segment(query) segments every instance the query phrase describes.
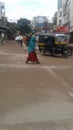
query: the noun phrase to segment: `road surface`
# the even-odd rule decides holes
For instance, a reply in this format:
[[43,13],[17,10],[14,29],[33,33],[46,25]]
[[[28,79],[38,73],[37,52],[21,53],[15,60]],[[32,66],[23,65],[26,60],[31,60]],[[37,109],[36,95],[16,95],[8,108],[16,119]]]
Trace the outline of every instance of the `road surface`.
[[67,57],[69,58],[64,58],[60,56],[55,57],[47,56],[42,56],[37,50],[37,54],[40,61],[40,64],[27,64],[25,63],[27,55],[27,48],[25,48],[25,50],[16,43],[12,42],[14,41],[10,41],[8,42],[2,46],[0,46],[0,130],[73,130],[73,56]]

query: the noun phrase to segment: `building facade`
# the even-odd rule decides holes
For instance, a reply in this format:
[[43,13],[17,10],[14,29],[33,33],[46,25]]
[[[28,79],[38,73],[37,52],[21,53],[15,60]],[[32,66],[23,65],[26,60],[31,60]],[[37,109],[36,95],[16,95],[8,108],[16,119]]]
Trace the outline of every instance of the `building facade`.
[[57,19],[57,26],[62,25],[62,0],[58,0],[58,6]]
[[2,2],[0,2],[0,18],[1,20],[4,16],[5,18],[5,4]]
[[[57,15],[58,13],[57,18],[57,26],[61,26],[60,25],[65,27],[68,28],[69,32],[72,32],[73,30],[73,0],[60,0],[62,1],[58,0],[58,11]],[[61,5],[60,6],[60,4],[61,4]]]
[[[47,31],[48,22],[48,18],[45,16],[36,16],[38,17],[33,17],[32,24],[33,29],[36,29],[38,33],[39,32],[47,30],[45,31]],[[45,30],[42,29],[45,28]]]
[[63,13],[63,18],[62,23],[63,25],[67,25],[71,33],[72,30],[73,32],[73,0],[61,0],[63,1],[62,4],[63,2],[62,6],[63,10],[62,9]]
[[7,27],[7,17],[5,17],[5,3],[1,2],[0,3],[0,32],[5,32],[7,29],[6,25]]

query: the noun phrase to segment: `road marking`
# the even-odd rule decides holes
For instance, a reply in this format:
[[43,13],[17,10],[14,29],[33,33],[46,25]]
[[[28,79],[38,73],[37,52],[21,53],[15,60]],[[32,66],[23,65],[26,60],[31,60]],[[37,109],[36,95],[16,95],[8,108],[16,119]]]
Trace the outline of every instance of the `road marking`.
[[69,92],[69,96],[73,98],[73,93],[71,92]]
[[0,55],[6,55],[10,56],[11,55],[15,56],[16,54],[16,56],[19,55],[17,56],[22,55],[20,56],[24,55],[28,55],[26,54],[22,54],[24,53],[18,54],[20,53],[15,53],[5,52],[0,50]]
[[[0,52],[0,56],[3,56],[1,55],[5,56],[9,56],[10,57],[6,59],[11,60],[17,60],[15,59],[20,60],[18,59],[25,60],[23,59],[27,58],[28,54],[27,53],[25,54],[22,53],[22,54],[8,53],[6,52]],[[40,58],[38,59],[42,61],[44,59],[42,57],[38,57]]]
[[[47,67],[49,66],[44,66],[45,69],[50,72],[52,76],[54,76],[56,80],[60,82],[64,87],[67,87],[65,88],[69,91],[71,91],[71,89],[69,89],[73,87],[72,86],[68,84],[68,83],[64,81],[65,80],[53,71],[52,68]],[[71,93],[70,94],[72,97],[73,95],[72,93]],[[54,68],[53,69],[55,69],[55,65]],[[62,69],[62,66],[61,67]],[[65,66],[64,65],[64,67],[65,67]],[[56,69],[57,69],[57,68],[56,67]]]
[[[31,68],[40,69],[44,69],[48,71],[48,73],[49,71],[51,75],[55,77],[56,80],[57,78],[57,81],[61,82],[62,85],[68,89],[68,91],[72,91],[69,89],[73,87],[71,86],[66,82],[65,83],[64,79],[54,72],[53,69],[62,69],[73,68],[73,66],[72,65],[64,66],[45,66],[40,64],[36,65],[38,64],[33,65],[35,64],[28,64],[22,63],[22,64],[19,62],[15,63],[17,64],[0,64],[0,67],[5,68],[13,68],[20,69],[18,68],[25,69],[31,69],[29,68],[33,69]],[[70,94],[71,96],[73,95],[71,94]]]
[[57,75],[52,69],[47,66],[43,66],[43,68],[44,68],[52,74],[50,75],[54,75],[52,76],[57,77]]
[[52,74],[56,76],[56,73],[51,69],[62,69],[73,68],[73,65],[63,66],[50,66],[46,65],[46,66],[39,64],[35,64],[29,63],[31,64],[25,64],[25,60],[23,63],[19,62],[16,62],[14,65],[13,63],[9,64],[0,64],[0,67],[4,67],[17,68],[38,68],[39,65],[39,68],[44,69],[45,69],[51,73]]

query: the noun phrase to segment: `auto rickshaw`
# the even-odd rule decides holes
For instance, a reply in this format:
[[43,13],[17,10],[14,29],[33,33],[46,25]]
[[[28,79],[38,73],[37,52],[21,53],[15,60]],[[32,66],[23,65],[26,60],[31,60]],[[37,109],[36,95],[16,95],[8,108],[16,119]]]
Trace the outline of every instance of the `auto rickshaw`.
[[53,57],[56,53],[57,54],[67,55],[67,47],[66,47],[68,43],[67,40],[67,38],[65,34],[46,34],[42,35],[43,34],[39,35],[39,51],[42,52],[43,55],[45,55],[45,53],[49,52]]

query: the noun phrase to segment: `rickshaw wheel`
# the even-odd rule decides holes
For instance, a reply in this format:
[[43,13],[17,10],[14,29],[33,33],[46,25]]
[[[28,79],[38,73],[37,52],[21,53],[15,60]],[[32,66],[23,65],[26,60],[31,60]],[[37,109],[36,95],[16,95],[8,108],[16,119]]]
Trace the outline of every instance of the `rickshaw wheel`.
[[72,54],[72,50],[68,48],[67,52],[68,56],[71,56]]
[[41,53],[44,57],[45,54],[45,51],[43,50],[42,49]]
[[63,53],[62,55],[64,58],[68,58],[68,54],[67,53]]
[[39,46],[39,51],[41,54],[41,48]]
[[54,56],[55,54],[55,48],[52,48],[52,50],[51,55]]

